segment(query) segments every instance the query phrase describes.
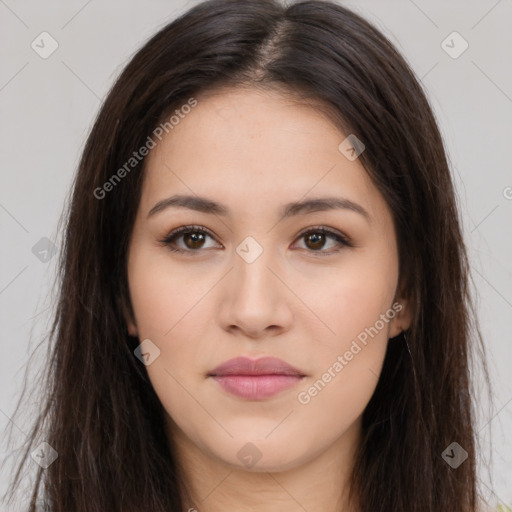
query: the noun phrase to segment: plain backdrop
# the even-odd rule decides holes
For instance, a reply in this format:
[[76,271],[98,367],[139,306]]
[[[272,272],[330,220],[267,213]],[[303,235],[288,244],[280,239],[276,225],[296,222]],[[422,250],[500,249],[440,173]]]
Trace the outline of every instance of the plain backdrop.
[[[22,386],[27,358],[47,330],[56,296],[52,291],[57,259],[50,250],[63,242],[56,226],[67,198],[84,142],[102,101],[119,72],[136,50],[156,31],[196,3],[179,0],[128,1],[70,0],[57,1],[0,0],[0,137],[1,165],[0,212],[1,234],[0,301],[2,335],[0,365],[0,428],[2,432],[9,422]],[[460,203],[478,302],[479,317],[488,352],[494,395],[492,408],[483,395],[477,398],[482,406],[478,423],[479,439],[485,449],[492,433],[493,447],[491,472],[481,469],[481,488],[491,503],[512,506],[512,340],[512,258],[511,216],[512,210],[511,134],[512,108],[512,30],[512,4],[511,0],[445,1],[408,0],[378,1],[342,2],[374,23],[391,39],[409,62],[428,93],[448,149]],[[4,490],[13,467],[5,461],[0,476],[0,490]],[[20,421],[13,427],[22,439],[30,425]],[[42,54],[57,44],[56,50],[45,59]],[[44,363],[44,346],[35,362]],[[7,454],[7,447],[2,446],[2,457]]]

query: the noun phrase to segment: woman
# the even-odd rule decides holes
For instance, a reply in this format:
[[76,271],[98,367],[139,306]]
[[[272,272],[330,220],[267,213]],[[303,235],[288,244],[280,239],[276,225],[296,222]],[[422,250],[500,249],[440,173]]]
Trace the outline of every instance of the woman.
[[50,511],[168,511],[273,510],[475,512],[477,508],[475,437],[469,379],[471,340],[481,343],[468,296],[468,266],[447,159],[433,113],[420,86],[407,64],[383,35],[350,10],[330,2],[308,1],[282,6],[276,1],[215,0],[201,3],[157,33],[129,62],[105,100],[87,141],[74,185],[62,257],[61,294],[52,331],[53,346],[46,379],[50,393],[26,449],[40,465],[30,510],[35,510],[38,492]]

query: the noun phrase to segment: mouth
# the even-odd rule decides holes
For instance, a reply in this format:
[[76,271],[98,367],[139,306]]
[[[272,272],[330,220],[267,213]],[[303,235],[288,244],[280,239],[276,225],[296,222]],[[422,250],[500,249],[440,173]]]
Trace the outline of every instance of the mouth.
[[235,396],[249,400],[259,400],[268,398],[294,386],[307,375],[285,362],[279,359],[271,357],[265,357],[255,360],[244,357],[239,357],[226,362],[211,371],[207,376],[218,383],[223,390]]

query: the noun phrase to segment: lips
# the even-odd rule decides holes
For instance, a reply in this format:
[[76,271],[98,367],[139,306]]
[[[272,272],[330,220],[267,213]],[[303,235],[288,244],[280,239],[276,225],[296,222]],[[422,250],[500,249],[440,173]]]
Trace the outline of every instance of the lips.
[[218,383],[223,390],[240,398],[251,400],[259,400],[268,398],[295,385],[305,377],[304,373],[278,358],[270,357],[265,357],[255,360],[244,357],[238,357],[222,364],[210,372],[208,376]]
[[265,357],[255,360],[245,357],[238,357],[227,361],[217,367],[207,375],[211,376],[242,375],[250,376],[253,375],[276,375],[305,376],[302,372],[288,364],[280,359],[273,357]]

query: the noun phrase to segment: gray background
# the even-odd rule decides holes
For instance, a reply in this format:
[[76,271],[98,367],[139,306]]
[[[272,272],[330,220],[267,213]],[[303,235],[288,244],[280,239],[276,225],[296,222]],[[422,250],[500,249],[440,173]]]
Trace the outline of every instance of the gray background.
[[[47,330],[56,296],[51,288],[57,257],[44,261],[44,236],[60,247],[61,235],[57,226],[86,137],[103,97],[129,57],[158,29],[197,2],[169,1],[28,1],[0,0],[0,132],[1,164],[0,217],[1,229],[0,308],[3,333],[0,363],[0,430],[8,425],[22,386],[27,357]],[[512,379],[510,375],[512,311],[511,237],[512,183],[510,143],[512,111],[512,61],[511,0],[453,1],[449,2],[420,0],[374,1],[344,2],[375,24],[397,45],[424,84],[441,127],[452,164],[470,254],[481,325],[488,351],[495,400],[491,408],[482,393],[479,397],[478,428],[485,461],[491,455],[487,443],[492,432],[493,447],[491,475],[482,467],[481,476],[482,493],[494,504],[512,505]],[[58,42],[58,49],[45,60],[30,46],[45,30]],[[469,43],[468,49],[457,58],[450,57],[441,43],[455,30]],[[12,466],[6,460],[0,475],[0,490],[4,489]],[[27,421],[17,420],[14,429],[21,440],[29,429]],[[461,48],[461,41],[451,36],[444,45],[451,53]],[[42,363],[45,351],[43,347],[34,361]],[[9,452],[2,442],[2,458]]]

